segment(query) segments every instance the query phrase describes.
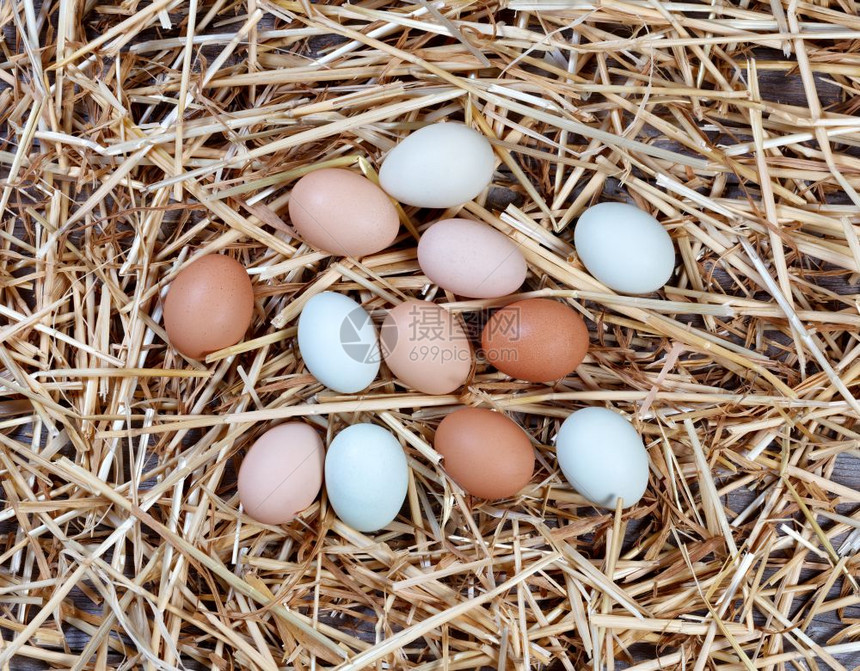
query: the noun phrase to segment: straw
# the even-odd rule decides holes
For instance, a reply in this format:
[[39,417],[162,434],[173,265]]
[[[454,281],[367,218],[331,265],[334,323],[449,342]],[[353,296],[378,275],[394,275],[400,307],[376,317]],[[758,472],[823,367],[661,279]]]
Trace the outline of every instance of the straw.
[[[269,0],[120,3],[22,0],[0,3],[0,411],[0,668],[105,669],[534,669],[597,670],[850,668],[858,666],[857,583],[860,342],[857,285],[860,274],[860,67],[855,60],[860,23],[852,4],[770,0],[702,4],[653,0],[422,0],[418,2]],[[402,386],[384,365],[373,385],[357,395],[329,391],[308,372],[296,344],[297,320],[306,301],[323,290],[346,293],[376,315],[408,298],[435,300],[472,327],[510,301],[539,297],[564,302],[587,320],[592,348],[576,373],[545,385],[512,380],[478,357],[469,384],[450,394],[432,397]],[[362,258],[333,257],[297,239],[287,212],[291,189],[301,176],[323,167],[352,170],[375,182],[385,154],[411,132],[433,121],[465,122],[488,138],[497,159],[491,185],[473,201],[443,212],[398,205],[402,228],[392,247]],[[407,502],[394,523],[370,535],[339,522],[324,493],[287,526],[260,525],[239,507],[236,468],[260,433],[284,420],[307,422],[328,440],[351,422],[377,422],[401,441],[409,468]],[[242,341],[193,362],[167,343],[162,302],[177,273],[202,254],[226,253],[247,267],[255,292],[254,321]],[[613,510],[598,509],[569,485],[559,468],[553,445],[562,421],[578,408],[608,407],[631,419],[650,455],[649,486],[642,500]],[[588,206],[604,200],[632,203],[654,215],[674,240],[677,266],[666,288],[645,296],[620,295],[591,276],[572,242],[577,219]],[[472,498],[447,476],[433,437],[440,420],[462,405],[491,408],[512,417],[528,434],[536,456],[534,478],[518,495],[497,502]],[[442,216],[477,219],[513,241],[529,266],[527,280],[514,295],[485,299],[455,296],[432,283],[417,264],[417,239]]]

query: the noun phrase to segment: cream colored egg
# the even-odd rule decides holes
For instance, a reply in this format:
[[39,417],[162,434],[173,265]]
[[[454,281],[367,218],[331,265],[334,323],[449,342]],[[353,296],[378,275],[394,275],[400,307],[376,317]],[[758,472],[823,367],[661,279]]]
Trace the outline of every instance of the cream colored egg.
[[494,168],[494,155],[491,145],[483,135],[463,124],[450,122],[428,125],[412,133],[395,146],[385,158],[379,173],[380,184],[387,193],[402,203],[427,208],[447,208],[460,205],[475,198],[491,181]]

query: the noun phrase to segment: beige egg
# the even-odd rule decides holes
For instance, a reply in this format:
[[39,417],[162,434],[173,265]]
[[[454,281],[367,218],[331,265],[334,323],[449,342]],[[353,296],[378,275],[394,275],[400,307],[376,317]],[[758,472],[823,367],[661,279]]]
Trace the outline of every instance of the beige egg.
[[389,246],[396,238],[399,228],[398,213],[388,196],[375,184],[360,174],[344,169],[318,169],[304,176],[293,187],[288,206],[290,218],[294,227],[304,241],[318,249],[334,255],[360,257],[378,252]]
[[322,486],[325,452],[322,440],[316,430],[302,422],[289,422],[270,429],[257,440],[244,458],[238,474],[238,492],[245,514],[262,523],[274,525],[287,523],[314,501]]
[[457,206],[475,198],[492,180],[495,158],[492,146],[483,134],[461,123],[445,122],[428,124],[404,138],[387,154],[379,172],[379,178],[382,188],[401,203],[428,208],[447,208]]
[[465,383],[471,371],[473,358],[471,345],[464,331],[451,313],[434,303],[414,300],[407,300],[390,311],[383,322],[380,335],[382,353],[386,363],[393,374],[406,385],[427,394],[446,394],[452,392]]
[[507,295],[514,292],[522,285],[527,273],[527,264],[517,245],[505,235],[485,224],[472,220],[455,218],[442,220],[429,227],[422,235],[418,245],[418,261],[423,271],[430,280],[447,290],[462,296],[474,298],[492,298]]

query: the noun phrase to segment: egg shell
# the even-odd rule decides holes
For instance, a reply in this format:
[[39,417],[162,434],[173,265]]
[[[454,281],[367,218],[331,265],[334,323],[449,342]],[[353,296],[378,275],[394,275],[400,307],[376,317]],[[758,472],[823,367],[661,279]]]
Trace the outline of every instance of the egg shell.
[[590,207],[580,216],[574,231],[574,242],[577,254],[588,271],[599,281],[615,291],[631,294],[643,294],[653,292],[664,286],[671,276],[675,265],[675,250],[670,236],[659,222],[649,214],[634,206],[622,203],[605,202]]
[[408,469],[406,457],[398,440],[388,431],[379,426],[368,423],[358,423],[350,426],[338,433],[331,442],[325,460],[325,481],[328,498],[337,516],[345,523],[358,531],[367,532],[379,530],[392,522],[400,511],[406,496],[408,484]]
[[363,390],[371,384],[378,373],[381,360],[376,329],[369,315],[357,302],[346,296],[335,292],[321,292],[308,300],[301,312],[298,324],[298,345],[303,360],[310,373],[325,386],[341,393],[353,393]]
[[242,340],[252,320],[254,305],[254,296],[251,282],[244,266],[234,259],[223,255],[214,254],[201,257],[180,270],[170,285],[164,301],[163,315],[165,331],[172,346],[187,357],[200,360],[210,353],[235,344]]
[[516,244],[506,236],[489,226],[472,220],[455,218],[437,221],[423,233],[419,241],[417,254],[420,267],[430,280],[445,289],[459,295],[474,298],[491,298],[503,296],[514,292],[522,285],[527,273],[527,264]]
[[388,247],[396,238],[399,228],[399,218],[396,208],[382,189],[360,174],[345,169],[319,169],[305,175],[293,187],[288,205],[290,218],[294,227],[304,241],[318,249],[334,255],[360,257],[378,252]]
[[533,298],[514,302],[495,312],[488,321],[482,332],[482,348],[486,360],[502,372],[512,377],[533,382],[550,382],[566,376],[573,372],[583,360],[588,350],[589,338],[587,327],[581,317],[569,306],[551,299]]
[[648,485],[649,459],[640,436],[631,423],[618,413],[601,407],[590,407],[573,412],[562,424],[556,439],[557,460],[566,479],[583,496],[596,505],[615,509],[617,498],[622,498],[624,508],[635,505],[642,497]]
[[492,500],[513,497],[531,480],[534,469],[534,452],[528,436],[513,420],[498,412],[480,408],[464,408],[447,415],[438,426],[434,440],[434,447],[443,457],[443,467],[452,479],[471,495]]
[[257,439],[243,460],[238,475],[238,494],[245,513],[261,523],[275,525],[287,523],[313,502],[321,489],[325,455],[323,443],[318,433],[309,425],[299,422],[290,422],[273,427]]
[[412,133],[396,145],[385,158],[379,173],[380,184],[387,193],[402,203],[425,208],[447,208],[460,205],[475,198],[491,182],[495,160],[491,145],[483,135],[463,124],[447,122],[428,125]]
[[408,299],[388,312],[382,326],[380,336],[381,348],[385,362],[396,377],[407,386],[428,394],[447,394],[461,386],[468,379],[472,365],[472,348],[464,331],[454,317],[448,311],[433,303]]

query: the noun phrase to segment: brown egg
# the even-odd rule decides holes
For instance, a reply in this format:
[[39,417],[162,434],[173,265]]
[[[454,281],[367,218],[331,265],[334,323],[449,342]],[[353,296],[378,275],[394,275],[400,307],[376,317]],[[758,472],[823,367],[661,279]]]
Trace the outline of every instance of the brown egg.
[[293,186],[288,206],[291,221],[303,240],[320,250],[336,255],[359,257],[383,250],[393,242],[399,230],[399,219],[397,211],[388,196],[375,184],[360,174],[345,169],[319,169],[305,175]]
[[242,340],[251,322],[254,305],[253,289],[247,271],[239,262],[228,256],[214,254],[201,257],[180,271],[171,284],[164,302],[164,324],[171,346],[190,358],[199,359],[210,353],[235,344]]
[[479,408],[463,408],[452,413],[442,420],[435,434],[434,447],[444,457],[443,466],[452,479],[471,495],[492,500],[511,497],[517,494],[531,479],[534,468],[534,452],[527,434],[513,421],[501,413]]
[[417,390],[429,394],[447,394],[461,386],[469,377],[473,359],[471,346],[465,333],[454,317],[445,309],[433,303],[408,299],[390,311],[383,322],[380,335],[381,348],[384,359],[391,371],[400,381]]
[[514,302],[499,310],[489,319],[482,333],[482,345],[486,359],[499,370],[512,377],[533,382],[547,382],[556,380],[571,374],[583,360],[589,346],[589,335],[584,321],[572,308],[555,300],[536,298]]
[[322,440],[317,432],[310,426],[301,422],[289,422],[270,429],[255,442],[243,460],[238,475],[238,493],[245,513],[261,523],[274,525],[287,523],[314,501],[322,486],[325,452]]

